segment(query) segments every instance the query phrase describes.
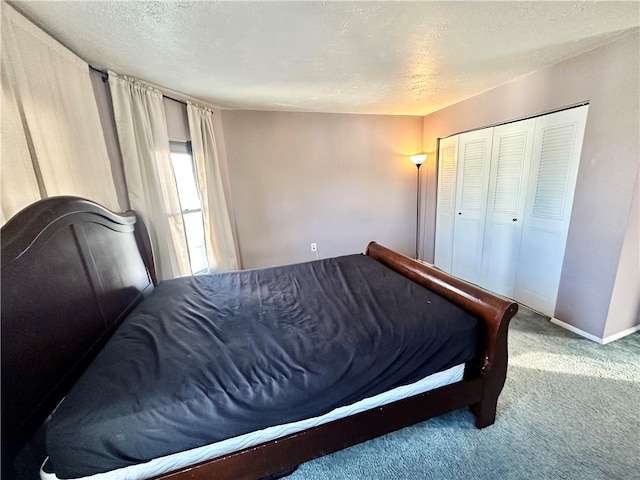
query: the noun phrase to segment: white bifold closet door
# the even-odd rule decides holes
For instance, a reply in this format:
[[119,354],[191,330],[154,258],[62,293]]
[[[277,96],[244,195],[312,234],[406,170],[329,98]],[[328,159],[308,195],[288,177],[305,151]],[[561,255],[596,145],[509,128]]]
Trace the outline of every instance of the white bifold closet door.
[[487,192],[493,133],[493,128],[488,128],[459,135],[458,150],[457,183],[456,193],[451,268],[451,273],[470,282],[478,284],[482,283],[481,274],[481,266],[487,202]]
[[435,238],[434,264],[450,274],[452,256],[456,187],[456,178],[458,147],[458,136],[441,139],[439,147],[439,154],[437,198],[437,208]]
[[488,289],[510,298],[514,297],[517,263],[522,235],[528,181],[535,124],[535,118],[499,126],[493,129],[493,148],[491,157],[484,246],[482,257],[481,280],[479,284]]
[[553,317],[555,309],[563,262],[585,128],[588,106],[580,107],[543,116],[536,119],[535,134],[532,157],[533,159],[527,197],[521,246],[517,266],[517,275],[514,298],[533,309]]
[[554,314],[561,273],[588,107],[585,106],[441,139],[439,152],[438,189],[434,264],[442,270],[510,298],[550,316]]

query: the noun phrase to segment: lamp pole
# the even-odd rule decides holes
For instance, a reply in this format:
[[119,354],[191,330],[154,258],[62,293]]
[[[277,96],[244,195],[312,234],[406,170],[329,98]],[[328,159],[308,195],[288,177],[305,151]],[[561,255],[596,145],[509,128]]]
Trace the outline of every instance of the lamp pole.
[[419,223],[420,200],[420,171],[421,163],[416,163],[417,171],[417,182],[416,205],[416,228],[415,251],[415,259],[419,261],[419,229],[420,221]]
[[420,204],[420,169],[421,165],[425,162],[427,158],[427,154],[417,154],[410,156],[410,160],[416,165],[417,169],[417,180],[416,203],[416,228],[415,251],[415,259],[419,261],[419,246]]

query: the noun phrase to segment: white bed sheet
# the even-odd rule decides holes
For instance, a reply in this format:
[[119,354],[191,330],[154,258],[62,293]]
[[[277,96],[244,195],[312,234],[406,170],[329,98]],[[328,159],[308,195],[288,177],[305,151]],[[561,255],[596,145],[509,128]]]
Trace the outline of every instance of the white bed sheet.
[[[295,433],[364,411],[459,381],[463,378],[464,364],[460,364],[449,369],[429,376],[412,384],[398,387],[386,392],[361,400],[350,405],[337,408],[323,415],[283,425],[273,426],[204,446],[158,458],[142,463],[86,477],[81,480],[138,480],[169,472],[183,467],[234,452]],[[44,472],[46,461],[40,471],[41,480],[61,480],[53,473]]]

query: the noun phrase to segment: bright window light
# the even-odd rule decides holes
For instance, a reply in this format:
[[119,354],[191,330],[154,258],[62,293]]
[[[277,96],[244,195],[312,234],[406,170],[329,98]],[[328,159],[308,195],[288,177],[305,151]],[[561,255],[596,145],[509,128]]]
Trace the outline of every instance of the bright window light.
[[209,273],[205,242],[202,205],[197,186],[193,158],[190,152],[190,145],[186,142],[172,142],[170,143],[171,151],[171,160],[177,187],[181,208],[190,263],[191,269],[194,275]]

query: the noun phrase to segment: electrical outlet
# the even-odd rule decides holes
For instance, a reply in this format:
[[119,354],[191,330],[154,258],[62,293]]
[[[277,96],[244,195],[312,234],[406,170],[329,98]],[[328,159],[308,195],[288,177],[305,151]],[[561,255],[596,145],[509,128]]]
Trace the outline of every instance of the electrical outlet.
[[311,252],[317,252],[317,243],[311,243],[310,248],[311,246]]

